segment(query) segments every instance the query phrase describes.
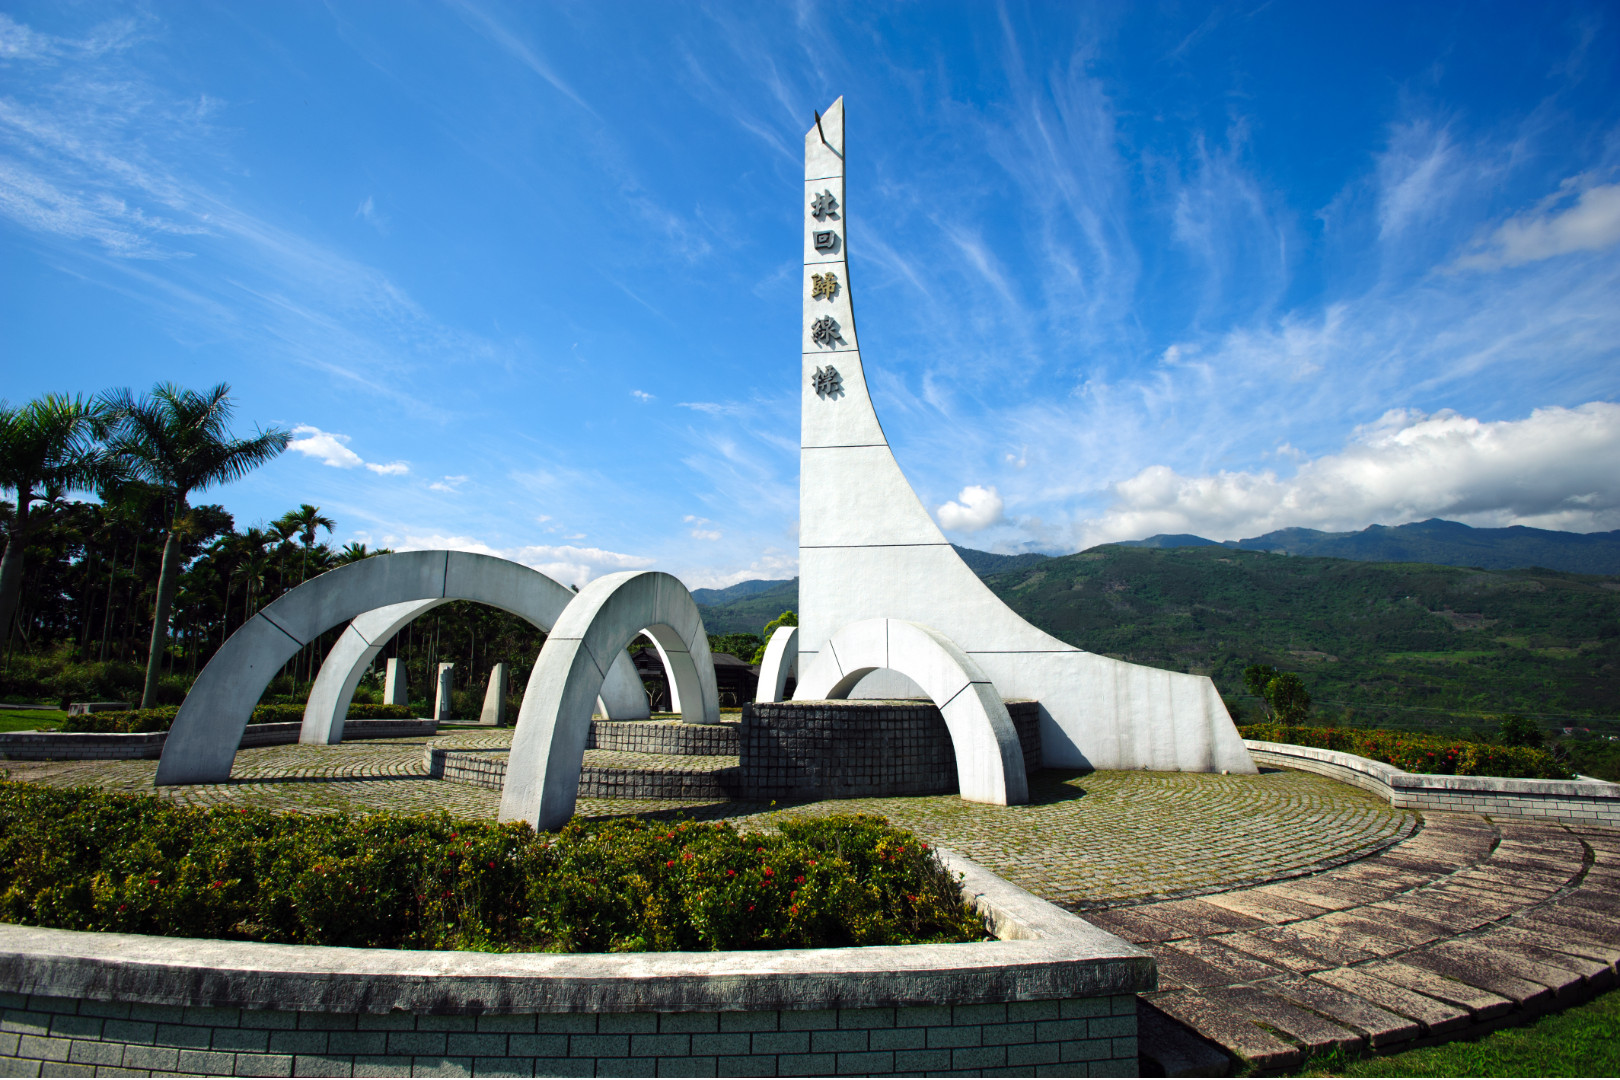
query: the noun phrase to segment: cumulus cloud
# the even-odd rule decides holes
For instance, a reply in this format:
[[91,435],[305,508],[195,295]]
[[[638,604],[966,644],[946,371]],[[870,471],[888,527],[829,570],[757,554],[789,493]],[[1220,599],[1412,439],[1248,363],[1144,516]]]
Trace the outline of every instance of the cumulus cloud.
[[293,430],[294,438],[287,444],[289,449],[313,458],[330,467],[348,469],[363,467],[380,475],[403,475],[409,472],[408,463],[401,461],[387,463],[367,462],[349,447],[350,436],[326,432],[310,425],[298,425]]
[[707,519],[692,515],[686,515],[683,519],[685,523],[694,526],[689,533],[693,538],[711,541],[716,541],[722,538],[722,534],[719,530],[708,528],[712,523]]
[[407,534],[403,540],[388,539],[391,546],[400,551],[449,549],[491,555],[524,564],[563,584],[581,586],[604,574],[624,570],[643,569],[653,565],[654,559],[596,548],[567,545],[534,545],[511,548],[498,548],[468,536],[433,534]]
[[787,552],[774,548],[767,548],[761,555],[746,566],[727,569],[710,567],[681,572],[680,576],[689,588],[724,588],[743,581],[756,580],[783,580],[798,577],[798,561],[796,552]]
[[956,500],[948,502],[937,508],[937,516],[942,529],[969,533],[981,530],[1002,520],[1004,504],[996,488],[971,485],[963,488]]
[[1165,466],[1152,466],[1111,487],[1114,503],[1103,516],[1082,523],[1083,546],[1166,533],[1193,533],[1213,539],[1240,539],[1291,525],[1346,532],[1374,523],[1397,524],[1439,516],[1480,526],[1524,525],[1585,532],[1620,527],[1620,403],[1594,402],[1575,408],[1543,408],[1523,420],[1486,422],[1445,411],[1430,415],[1408,410],[1391,410],[1375,423],[1358,428],[1343,451],[1303,462],[1290,478],[1269,470],[1184,476]]
[[1579,187],[1580,178],[1564,182],[1560,191],[1529,212],[1509,219],[1457,261],[1457,267],[1465,269],[1493,269],[1524,264],[1574,252],[1600,250],[1620,243],[1620,184],[1591,186],[1581,190],[1571,206],[1568,202],[1569,195]]

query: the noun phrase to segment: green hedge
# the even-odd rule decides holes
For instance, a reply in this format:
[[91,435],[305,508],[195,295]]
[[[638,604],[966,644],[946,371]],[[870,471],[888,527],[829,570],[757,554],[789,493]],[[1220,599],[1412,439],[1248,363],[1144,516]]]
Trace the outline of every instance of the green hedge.
[[359,947],[577,952],[748,949],[969,941],[987,937],[982,920],[964,904],[959,887],[924,842],[876,817],[856,815],[781,822],[776,833],[739,833],[731,824],[666,823],[627,819],[570,823],[556,834],[537,834],[525,824],[455,821],[446,815],[299,815],[230,807],[191,808],[150,797],[0,782],[0,921],[73,929]]
[[[114,711],[68,716],[60,730],[67,731],[105,733],[150,732],[168,731],[178,711],[179,706],[163,706],[144,710]],[[259,705],[254,709],[249,723],[302,722],[305,705]],[[407,719],[415,717],[415,712],[407,706],[351,704],[347,719]]]
[[1449,736],[1427,735],[1393,730],[1290,727],[1273,723],[1240,726],[1239,731],[1244,738],[1314,747],[1350,753],[1388,764],[1411,773],[1545,779],[1570,779],[1573,775],[1545,750],[1495,745]]

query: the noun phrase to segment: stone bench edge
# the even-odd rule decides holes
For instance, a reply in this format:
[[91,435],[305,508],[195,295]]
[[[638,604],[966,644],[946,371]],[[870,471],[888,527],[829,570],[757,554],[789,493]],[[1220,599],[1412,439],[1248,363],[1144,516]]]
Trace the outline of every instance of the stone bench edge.
[[1157,969],[1151,955],[949,852],[940,853],[997,932],[998,940],[983,943],[699,953],[568,954],[440,952],[305,946],[89,932],[0,924],[0,992],[154,1005],[367,1013],[669,1012],[882,1007],[1110,996],[1154,990]]

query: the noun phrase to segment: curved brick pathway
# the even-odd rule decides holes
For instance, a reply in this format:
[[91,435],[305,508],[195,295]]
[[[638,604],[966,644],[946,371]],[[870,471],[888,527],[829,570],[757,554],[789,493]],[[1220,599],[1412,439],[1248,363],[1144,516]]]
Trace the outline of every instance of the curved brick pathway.
[[[1187,900],[1115,907],[1087,913],[1087,919],[1152,951],[1159,961],[1160,990],[1143,998],[1156,1009],[1261,1070],[1290,1069],[1314,1051],[1384,1049],[1419,1037],[1440,1038],[1578,1000],[1614,985],[1620,953],[1620,830],[1497,820],[1462,814],[1428,814],[1420,831],[1380,854],[1310,877]],[[1176,1029],[1149,1014],[1143,1026],[1144,1052],[1164,1051],[1159,1064],[1169,1073],[1207,1074],[1211,1060],[1199,1064],[1195,1047],[1175,1038]]]

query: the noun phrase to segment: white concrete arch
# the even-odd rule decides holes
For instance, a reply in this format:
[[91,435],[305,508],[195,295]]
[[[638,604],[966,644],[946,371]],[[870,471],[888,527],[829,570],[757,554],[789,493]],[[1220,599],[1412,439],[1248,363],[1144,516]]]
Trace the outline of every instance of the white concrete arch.
[[518,613],[550,610],[553,623],[575,597],[572,591],[521,564],[479,554],[438,550],[379,555],[328,571],[296,587],[259,611],[230,637],[199,676],[178,713],[165,742],[156,777],[158,785],[225,782],[252,711],[272,677],[298,650],[326,630],[378,609],[420,601],[470,600]]
[[787,678],[796,675],[798,667],[798,626],[780,626],[775,630],[767,643],[761,666],[755,701],[759,703],[779,702],[784,700]]
[[885,668],[908,676],[941,710],[955,750],[960,794],[965,801],[1005,805],[1028,803],[1028,787],[1022,751],[1014,724],[993,684],[973,659],[937,630],[913,622],[878,618],[851,624],[838,630],[805,669],[796,691],[795,700],[844,699],[869,673]]
[[500,821],[526,820],[539,829],[557,829],[573,815],[593,702],[605,678],[605,659],[622,653],[638,633],[647,632],[669,659],[668,673],[689,713],[700,710],[702,723],[718,723],[719,707],[712,658],[699,611],[684,585],[670,575],[655,571],[628,571],[602,577],[583,588],[555,625],[529,678],[513,737],[500,810]]
[[[383,646],[407,624],[436,607],[451,602],[451,598],[438,598],[391,605],[357,615],[328,653],[320,669],[306,705],[299,742],[309,744],[336,744],[342,741],[344,722],[359,682]],[[597,708],[612,720],[644,719],[650,715],[646,695],[628,653],[611,666]],[[542,580],[515,598],[504,607],[547,633],[574,593],[537,571],[529,571]]]

